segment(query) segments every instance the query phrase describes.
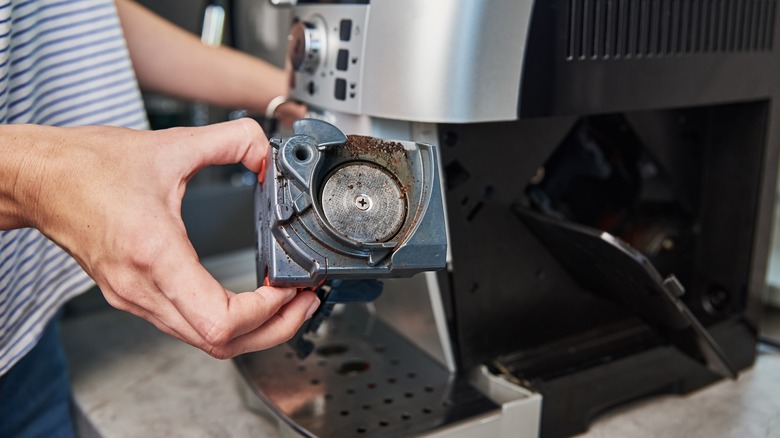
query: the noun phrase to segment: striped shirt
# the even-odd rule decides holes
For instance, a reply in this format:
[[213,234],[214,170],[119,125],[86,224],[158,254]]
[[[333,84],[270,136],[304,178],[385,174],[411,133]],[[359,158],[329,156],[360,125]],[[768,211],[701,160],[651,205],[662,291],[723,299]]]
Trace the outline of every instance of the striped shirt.
[[[0,124],[22,123],[60,126],[112,125],[145,130],[148,125],[113,0],[0,0]],[[0,231],[0,377],[35,345],[47,323],[67,300],[89,288],[93,283],[75,261],[57,246],[34,229]]]

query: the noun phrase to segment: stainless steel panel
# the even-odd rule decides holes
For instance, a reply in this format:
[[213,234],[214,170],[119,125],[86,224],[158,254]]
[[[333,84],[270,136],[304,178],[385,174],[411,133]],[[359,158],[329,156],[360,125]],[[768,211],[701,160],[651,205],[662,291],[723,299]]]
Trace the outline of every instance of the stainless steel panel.
[[377,437],[418,435],[453,426],[488,415],[500,415],[500,407],[488,399],[462,378],[457,377],[358,306],[344,306],[344,312],[333,316],[322,328],[315,342],[318,347],[316,353],[303,360],[298,359],[288,347],[284,346],[242,356],[235,359],[240,371],[257,396],[289,426],[306,436],[338,437],[359,435]]
[[[526,37],[533,2],[509,0],[373,0],[370,5],[303,5],[295,8],[296,17],[319,27],[319,32],[326,41],[325,52],[315,71],[296,73],[292,95],[296,98],[321,109],[406,121],[459,123],[516,119]],[[339,33],[341,20],[352,20],[352,31],[348,41],[341,40]],[[335,98],[337,79],[345,79],[348,89],[344,99]],[[340,70],[336,64],[339,50],[347,50],[349,54],[346,70]]]
[[403,120],[452,123],[516,119],[525,41],[533,2],[529,0],[386,0],[372,2],[367,25],[362,83],[362,112],[369,115]]

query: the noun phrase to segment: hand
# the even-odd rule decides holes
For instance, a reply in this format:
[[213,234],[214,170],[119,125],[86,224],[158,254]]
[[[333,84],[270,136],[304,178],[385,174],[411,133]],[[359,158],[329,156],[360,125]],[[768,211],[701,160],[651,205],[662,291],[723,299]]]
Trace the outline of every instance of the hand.
[[295,120],[306,117],[309,108],[305,105],[294,101],[288,101],[279,105],[274,112],[274,116],[282,126],[290,127]]
[[287,288],[262,287],[254,291],[237,294],[224,289],[202,266],[188,239],[180,214],[182,197],[189,179],[200,169],[208,165],[241,162],[256,173],[265,157],[268,145],[265,135],[256,123],[247,118],[221,124],[195,128],[177,128],[160,131],[140,131],[110,127],[65,128],[27,127],[30,152],[20,171],[21,178],[16,193],[28,225],[36,227],[70,253],[96,282],[111,305],[144,318],[163,331],[195,346],[217,358],[227,358],[246,352],[268,348],[288,340],[317,307],[318,301],[314,293]]

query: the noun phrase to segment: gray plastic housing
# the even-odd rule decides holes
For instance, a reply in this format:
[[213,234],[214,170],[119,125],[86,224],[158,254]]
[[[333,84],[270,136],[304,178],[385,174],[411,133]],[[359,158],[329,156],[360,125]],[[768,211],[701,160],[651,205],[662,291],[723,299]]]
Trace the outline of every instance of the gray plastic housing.
[[[404,141],[388,141],[370,137],[346,136],[335,126],[317,119],[300,119],[293,124],[294,135],[286,138],[272,138],[264,170],[258,176],[255,200],[257,247],[257,273],[259,283],[283,287],[317,287],[327,279],[357,279],[399,277],[409,277],[420,272],[440,269],[445,266],[447,247],[444,212],[437,151],[434,145]],[[339,232],[329,223],[323,212],[321,192],[326,179],[339,167],[357,163],[379,166],[394,177],[403,189],[406,204],[405,217],[397,233],[383,242],[358,241]],[[365,147],[366,143],[378,147]]]

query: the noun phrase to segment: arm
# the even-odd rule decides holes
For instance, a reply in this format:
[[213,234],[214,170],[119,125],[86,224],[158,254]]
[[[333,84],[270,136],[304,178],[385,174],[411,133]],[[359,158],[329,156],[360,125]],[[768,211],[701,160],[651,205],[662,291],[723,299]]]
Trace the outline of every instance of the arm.
[[198,128],[179,128],[157,131],[140,131],[111,127],[60,128],[29,125],[0,125],[0,229],[35,227],[71,254],[100,287],[109,303],[146,319],[162,330],[220,358],[271,347],[290,338],[319,303],[313,293],[279,288],[263,287],[251,292],[236,294],[223,288],[202,266],[188,239],[180,216],[181,202],[186,183],[197,171],[207,165],[241,162],[254,171],[259,171],[269,145],[259,125],[247,119]]
[[[200,39],[168,22],[131,0],[116,0],[123,29],[137,77],[142,88],[192,100],[202,101],[226,107],[244,108],[253,112],[264,114],[269,103],[274,97],[288,94],[288,78],[284,71],[257,58],[226,47],[210,47],[201,43]],[[305,109],[302,105],[285,105],[285,111],[295,118],[304,117]]]

